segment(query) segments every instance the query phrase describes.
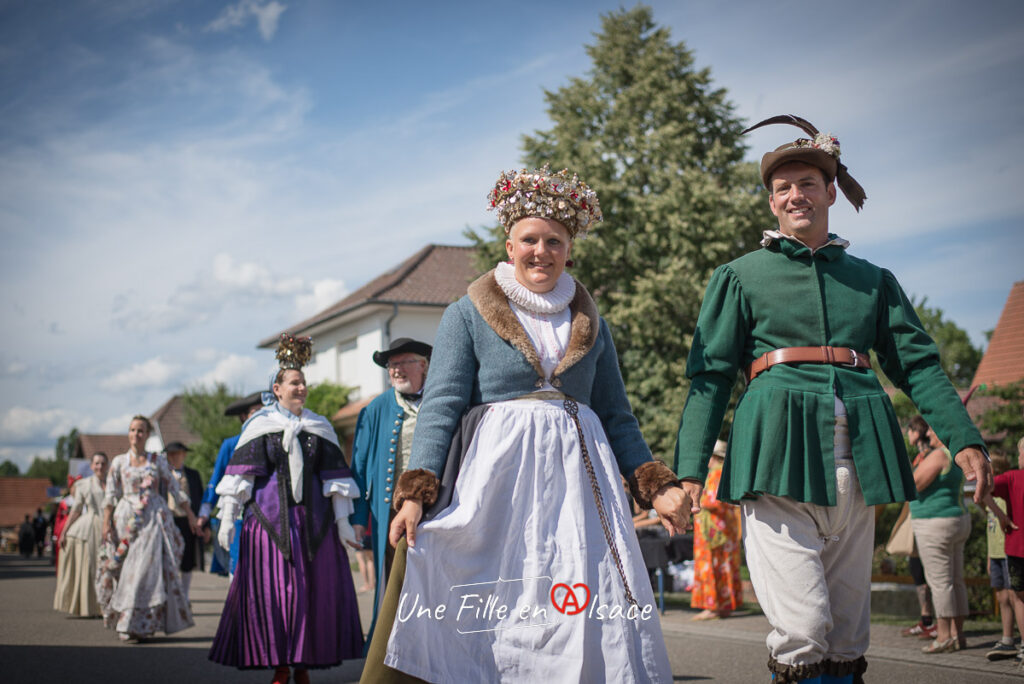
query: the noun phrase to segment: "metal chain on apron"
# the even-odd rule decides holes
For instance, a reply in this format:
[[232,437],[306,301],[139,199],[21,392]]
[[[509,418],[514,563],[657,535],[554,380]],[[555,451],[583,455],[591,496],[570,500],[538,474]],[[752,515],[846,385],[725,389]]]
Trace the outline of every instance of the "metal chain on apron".
[[627,601],[633,606],[639,608],[638,603],[633,595],[626,577],[620,555],[614,541],[606,514],[603,499],[588,450],[582,427],[578,417],[578,403],[567,397],[563,402],[563,407],[571,418],[576,428],[580,443],[582,458],[589,477],[603,532],[617,570],[622,581]]

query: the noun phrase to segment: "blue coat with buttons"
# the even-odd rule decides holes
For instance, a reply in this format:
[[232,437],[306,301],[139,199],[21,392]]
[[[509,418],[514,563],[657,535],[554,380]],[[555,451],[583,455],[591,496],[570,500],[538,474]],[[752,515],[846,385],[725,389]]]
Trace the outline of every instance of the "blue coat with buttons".
[[389,388],[361,410],[357,422],[352,455],[352,473],[363,495],[355,502],[355,511],[350,517],[351,524],[366,526],[368,519],[372,518],[373,551],[376,577],[376,591],[373,616],[369,632],[371,637],[376,619],[379,600],[383,595],[385,582],[384,569],[384,551],[386,547],[389,515],[396,477],[398,440],[406,414],[396,401],[395,391]]

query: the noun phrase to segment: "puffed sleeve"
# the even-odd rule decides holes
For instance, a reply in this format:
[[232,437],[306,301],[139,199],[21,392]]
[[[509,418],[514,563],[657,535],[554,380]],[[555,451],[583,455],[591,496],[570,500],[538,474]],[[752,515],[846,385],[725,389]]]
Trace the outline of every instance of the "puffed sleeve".
[[887,270],[882,271],[881,309],[878,316],[875,350],[883,371],[913,402],[939,438],[955,456],[963,448],[973,446],[984,449],[984,442],[979,431],[967,413],[954,387],[941,366],[938,348],[925,330],[912,305],[894,276]]
[[687,363],[686,374],[692,381],[681,419],[676,449],[675,468],[679,478],[693,478],[703,483],[707,477],[709,460],[723,420],[742,361],[745,343],[750,331],[750,310],[737,277],[728,265],[722,265],[715,270],[709,282],[700,311]]
[[426,469],[441,478],[453,435],[464,411],[469,405],[479,364],[476,358],[469,322],[461,309],[462,302],[469,303],[467,298],[448,306],[443,316],[436,337],[421,408],[418,415],[408,470]]
[[70,514],[76,512],[77,510],[80,515],[84,507],[85,501],[87,495],[83,492],[84,488],[81,484],[87,480],[81,479],[73,483],[70,494],[71,504],[68,512]]
[[123,495],[122,469],[125,462],[126,455],[122,454],[115,457],[109,470],[104,496],[103,507],[114,507]]

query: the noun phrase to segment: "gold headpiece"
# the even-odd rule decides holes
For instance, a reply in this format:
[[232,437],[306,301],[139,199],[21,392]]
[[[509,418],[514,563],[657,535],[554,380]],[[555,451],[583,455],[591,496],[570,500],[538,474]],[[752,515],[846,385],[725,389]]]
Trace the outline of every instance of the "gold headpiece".
[[312,337],[297,337],[287,334],[282,334],[276,352],[276,357],[282,370],[299,370],[309,362],[312,354]]
[[567,169],[552,174],[548,164],[539,169],[503,172],[488,195],[489,209],[497,211],[499,220],[508,234],[515,222],[524,217],[537,217],[554,219],[563,224],[574,239],[577,235],[584,236],[592,223],[603,220],[596,193],[575,174],[570,175]]

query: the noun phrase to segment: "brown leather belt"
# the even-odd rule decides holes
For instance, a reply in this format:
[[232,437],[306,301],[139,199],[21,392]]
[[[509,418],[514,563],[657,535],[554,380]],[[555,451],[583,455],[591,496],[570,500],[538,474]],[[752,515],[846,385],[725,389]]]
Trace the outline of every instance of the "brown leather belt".
[[774,365],[796,363],[814,363],[838,365],[861,368],[870,368],[869,356],[849,348],[820,346],[818,347],[792,347],[782,348],[767,352],[752,363],[745,372],[748,383],[761,373]]

